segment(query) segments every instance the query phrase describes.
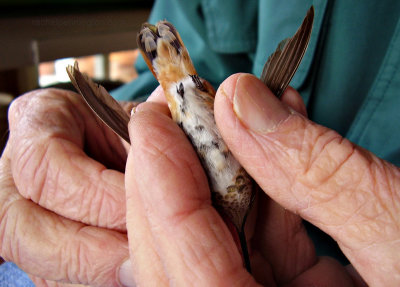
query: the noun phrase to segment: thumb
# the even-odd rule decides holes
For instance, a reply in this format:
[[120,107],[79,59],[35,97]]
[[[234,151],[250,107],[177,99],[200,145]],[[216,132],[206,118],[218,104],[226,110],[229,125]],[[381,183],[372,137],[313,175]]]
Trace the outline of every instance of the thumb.
[[223,221],[211,204],[210,192],[207,185],[207,179],[199,161],[187,138],[182,131],[166,114],[165,110],[152,103],[145,103],[138,106],[129,126],[132,143],[128,158],[125,178],[127,199],[127,226],[131,259],[132,259],[134,276],[138,286],[163,286],[169,284],[180,286],[220,286],[225,285],[232,286],[239,282],[255,283],[242,266],[241,258],[230,233]]
[[276,98],[263,83],[253,76],[246,74],[236,74],[227,79],[220,87],[216,94],[215,109],[216,121],[224,139],[235,156],[268,195],[286,208],[300,215],[332,236],[336,240],[343,251],[369,284],[376,285],[392,286],[394,280],[387,274],[398,274],[400,249],[399,236],[400,211],[398,202],[400,183],[400,173],[398,168],[378,158],[371,153],[349,142],[334,131],[314,123],[285,105]]

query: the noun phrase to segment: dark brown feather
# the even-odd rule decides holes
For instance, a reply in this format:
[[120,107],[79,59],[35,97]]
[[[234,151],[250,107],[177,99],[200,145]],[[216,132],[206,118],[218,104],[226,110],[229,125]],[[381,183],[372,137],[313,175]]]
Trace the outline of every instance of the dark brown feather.
[[314,7],[312,6],[308,11],[306,16],[304,19],[302,24],[293,37],[285,40],[280,43],[275,51],[268,59],[264,66],[262,74],[260,78],[273,93],[279,98],[280,98],[292,79],[307,49],[313,25],[314,13]]
[[130,143],[128,130],[129,116],[123,109],[119,103],[106,91],[104,87],[95,83],[85,74],[79,71],[78,63],[75,62],[74,66],[68,66],[67,71],[72,83],[86,101],[89,106],[102,121],[127,142]]

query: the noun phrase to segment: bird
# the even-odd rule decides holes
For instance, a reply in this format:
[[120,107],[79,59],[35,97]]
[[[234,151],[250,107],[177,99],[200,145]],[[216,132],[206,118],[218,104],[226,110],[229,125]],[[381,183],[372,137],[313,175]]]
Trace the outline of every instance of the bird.
[[[162,87],[173,119],[182,129],[194,148],[206,173],[210,187],[212,201],[215,207],[233,224],[240,236],[244,231],[244,224],[255,195],[252,179],[232,154],[225,143],[216,125],[214,114],[214,104],[215,90],[209,82],[199,77],[192,62],[188,52],[176,28],[170,23],[166,21],[161,21],[154,25],[147,23],[143,24],[137,37],[137,44],[148,66]],[[243,255],[248,256],[244,238],[241,246]]]
[[[170,22],[163,20],[154,25],[147,23],[143,24],[137,36],[137,44],[142,55],[150,70],[163,88],[173,120],[180,126],[195,149],[208,178],[211,194],[212,202],[229,226],[233,226],[234,238],[241,252],[245,268],[251,273],[251,266],[244,228],[246,220],[256,195],[257,185],[246,171],[234,157],[223,140],[214,120],[214,102],[215,90],[209,82],[199,77],[190,58],[189,54],[177,30]],[[280,42],[277,48],[268,58],[264,66],[260,79],[271,91],[274,95],[280,98],[289,84],[300,64],[309,44],[314,20],[314,6],[310,7],[300,27],[293,36]],[[115,99],[100,85],[96,84],[85,74],[81,73],[77,63],[73,66],[68,66],[67,71],[72,83],[98,117],[124,140],[130,143],[128,129],[129,117]]]

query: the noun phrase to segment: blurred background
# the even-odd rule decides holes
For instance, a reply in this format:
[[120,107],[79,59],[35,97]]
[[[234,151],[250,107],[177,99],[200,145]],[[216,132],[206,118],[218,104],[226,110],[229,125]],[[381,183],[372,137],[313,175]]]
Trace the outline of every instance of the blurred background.
[[141,25],[148,17],[154,1],[138,0],[35,0],[0,0],[0,150],[2,150],[7,140],[7,110],[10,103],[14,98],[28,91],[42,87],[56,87],[73,89],[64,68],[69,64],[73,63],[75,59],[79,62],[80,70],[85,72],[97,82],[101,84],[108,90],[113,89],[124,83],[131,81],[136,77],[134,63],[138,54],[136,47],[136,35]]

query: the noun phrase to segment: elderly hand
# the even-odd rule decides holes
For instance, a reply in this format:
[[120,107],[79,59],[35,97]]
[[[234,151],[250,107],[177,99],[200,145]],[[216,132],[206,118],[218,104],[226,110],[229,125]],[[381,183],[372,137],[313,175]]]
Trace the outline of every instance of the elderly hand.
[[[215,110],[217,124],[229,148],[264,191],[260,193],[258,203],[258,216],[250,243],[254,278],[243,268],[241,258],[230,233],[221,218],[212,206],[206,177],[196,155],[182,131],[169,118],[165,103],[145,103],[138,107],[129,127],[132,145],[129,153],[125,178],[127,197],[127,225],[134,278],[139,285],[163,286],[170,284],[181,286],[254,286],[257,281],[268,286],[366,286],[355,270],[372,286],[400,286],[400,253],[399,204],[400,174],[399,169],[351,143],[333,131],[309,121],[305,116],[305,108],[297,92],[292,89],[287,90],[281,102],[254,76],[238,74],[230,77],[221,85],[216,95]],[[301,217],[307,220],[334,238],[353,265],[345,268],[332,259],[316,257],[313,245],[302,224]]]
[[126,151],[118,137],[98,120],[83,101],[80,96],[71,92],[51,89],[34,91],[20,97],[14,101],[9,110],[10,137],[0,161],[0,184],[1,188],[0,201],[0,254],[6,260],[13,261],[22,269],[27,272],[38,286],[45,285],[47,279],[68,283],[77,283],[98,286],[120,286],[130,280],[129,267],[128,245],[125,230],[125,207],[124,170],[126,158]]

